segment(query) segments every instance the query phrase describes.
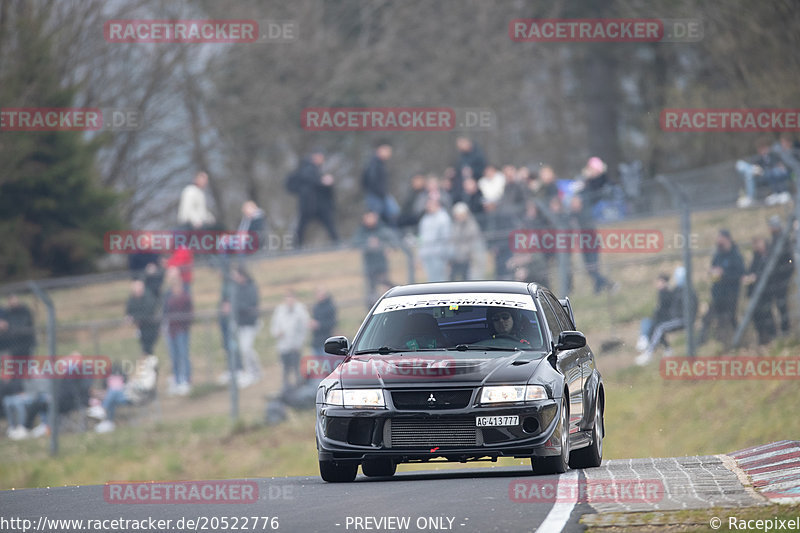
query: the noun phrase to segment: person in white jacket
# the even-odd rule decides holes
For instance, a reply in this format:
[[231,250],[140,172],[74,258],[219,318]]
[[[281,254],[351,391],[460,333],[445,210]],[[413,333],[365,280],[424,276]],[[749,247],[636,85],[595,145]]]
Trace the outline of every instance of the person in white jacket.
[[195,230],[206,228],[214,224],[215,218],[212,213],[208,210],[206,203],[205,190],[208,184],[209,177],[207,173],[202,171],[197,173],[193,183],[186,186],[183,190],[181,194],[178,212],[178,223],[185,228]]
[[418,254],[428,282],[444,281],[448,279],[447,267],[450,259],[451,220],[446,210],[442,208],[438,200],[430,197],[426,205],[426,211],[419,223],[419,243]]
[[[277,347],[283,367],[283,390],[287,391],[300,385],[302,381],[300,370],[300,360],[301,352],[304,348],[310,325],[310,315],[305,305],[298,301],[293,290],[289,289],[286,293],[283,303],[277,306],[272,317],[270,327],[270,333],[276,340]],[[290,385],[290,381],[294,381],[294,385]]]

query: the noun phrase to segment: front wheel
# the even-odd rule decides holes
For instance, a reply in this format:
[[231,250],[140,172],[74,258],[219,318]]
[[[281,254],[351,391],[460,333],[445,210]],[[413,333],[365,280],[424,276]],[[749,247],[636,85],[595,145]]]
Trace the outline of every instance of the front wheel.
[[537,457],[531,457],[531,465],[534,473],[547,475],[563,473],[567,471],[570,461],[569,438],[569,426],[568,405],[566,396],[563,396],[562,401],[559,423],[557,430],[560,434],[560,444],[561,452],[559,456]]
[[599,467],[602,461],[603,447],[604,429],[603,410],[600,403],[600,396],[596,400],[596,409],[593,427],[592,428],[592,443],[590,446],[574,451],[570,459],[570,466],[572,469]]
[[322,479],[327,482],[353,482],[357,473],[358,465],[357,463],[326,461],[319,460],[319,466],[320,474]]

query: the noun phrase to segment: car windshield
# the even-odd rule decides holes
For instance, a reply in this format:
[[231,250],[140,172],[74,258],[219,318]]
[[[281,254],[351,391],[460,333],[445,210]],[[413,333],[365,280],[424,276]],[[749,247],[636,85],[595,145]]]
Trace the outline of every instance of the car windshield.
[[449,305],[442,305],[397,309],[380,312],[380,308],[371,316],[362,334],[353,348],[356,354],[373,353],[381,355],[391,353],[442,350],[455,350],[464,351],[481,350],[502,352],[519,350],[532,351],[542,351],[545,343],[537,314],[532,305],[528,309],[487,305]]

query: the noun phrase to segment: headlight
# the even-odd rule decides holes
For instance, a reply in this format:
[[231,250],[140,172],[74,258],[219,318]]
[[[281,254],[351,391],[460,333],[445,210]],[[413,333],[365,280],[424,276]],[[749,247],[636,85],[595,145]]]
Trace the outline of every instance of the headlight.
[[331,389],[326,396],[326,404],[347,407],[366,407],[381,408],[386,406],[382,389]]
[[547,393],[544,387],[540,385],[526,385],[525,401],[529,401],[538,400],[548,399]]
[[502,403],[509,403],[547,399],[547,394],[545,388],[539,385],[521,385],[517,386],[497,386],[483,387],[480,402],[481,404]]

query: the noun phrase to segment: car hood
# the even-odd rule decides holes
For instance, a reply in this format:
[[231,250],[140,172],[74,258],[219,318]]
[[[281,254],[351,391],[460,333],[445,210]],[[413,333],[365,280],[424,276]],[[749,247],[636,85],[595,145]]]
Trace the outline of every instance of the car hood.
[[343,388],[368,388],[372,387],[411,388],[422,386],[474,386],[486,384],[508,384],[528,382],[536,370],[547,359],[542,352],[452,352],[421,353],[417,352],[412,354],[376,355],[353,356],[336,368],[330,377],[339,381]]

